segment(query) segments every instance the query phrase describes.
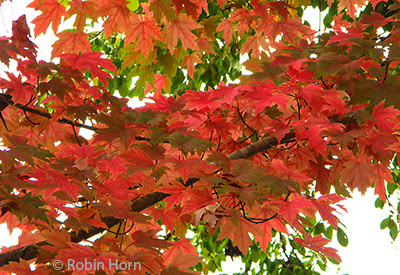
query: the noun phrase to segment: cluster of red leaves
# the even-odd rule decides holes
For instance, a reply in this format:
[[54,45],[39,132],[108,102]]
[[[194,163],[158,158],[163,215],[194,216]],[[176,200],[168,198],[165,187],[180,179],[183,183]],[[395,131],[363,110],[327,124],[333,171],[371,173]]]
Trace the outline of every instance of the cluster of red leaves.
[[[1,38],[0,60],[7,65],[10,59],[18,62],[18,75],[0,79],[0,87],[14,102],[3,103],[2,115],[9,130],[2,126],[0,133],[5,150],[0,152],[2,184],[1,189],[1,222],[6,222],[10,232],[15,228],[22,228],[19,246],[47,241],[35,261],[38,272],[51,270],[50,261],[69,259],[95,261],[117,260],[142,263],[142,273],[185,272],[201,260],[185,236],[188,223],[205,222],[211,233],[221,228],[219,238],[229,238],[245,254],[252,243],[249,232],[264,250],[272,238],[271,229],[285,233],[296,231],[298,244],[340,261],[335,249],[324,247],[329,242],[320,236],[314,237],[303,229],[309,225],[305,217],[314,217],[318,212],[322,219],[337,228],[336,206],[348,189],[364,191],[375,183],[376,193],[385,201],[385,181],[391,180],[388,164],[400,147],[398,110],[387,105],[397,106],[398,94],[384,101],[397,80],[390,77],[376,81],[374,72],[379,69],[378,61],[365,57],[354,59],[344,55],[332,60],[333,53],[323,52],[315,59],[304,53],[314,47],[308,38],[298,39],[310,32],[297,18],[290,15],[290,7],[282,2],[251,1],[253,9],[237,8],[229,18],[211,26],[197,23],[198,14],[208,9],[205,1],[177,1],[157,0],[141,4],[145,15],[139,15],[130,11],[125,0],[83,1],[71,0],[68,11],[60,0],[33,1],[30,6],[44,12],[34,20],[36,35],[45,32],[49,24],[56,33],[61,20],[76,15],[75,24],[76,32],[60,32],[52,54],[61,58],[60,65],[36,60],[36,46],[31,42],[24,16],[14,22],[12,38]],[[212,37],[210,28],[222,33],[227,44],[235,34],[241,36],[251,27],[258,31],[245,39],[242,50],[262,59],[250,60],[247,64],[254,74],[238,86],[222,86],[210,91],[186,91],[182,96],[166,97],[157,93],[145,107],[133,109],[126,106],[126,100],[114,98],[102,86],[94,86],[83,76],[87,70],[106,86],[106,79],[117,72],[112,62],[91,51],[84,29],[86,17],[105,18],[103,25],[106,38],[119,31],[126,33],[126,41],[145,57],[152,58],[155,43],[163,43],[175,55],[179,39],[183,50],[192,49],[184,64],[190,68]],[[338,16],[335,31],[326,43],[332,47],[358,45],[357,39],[363,39],[363,27],[373,23],[376,28],[387,23],[375,16],[365,18],[364,23],[343,24]],[[108,228],[107,217],[124,220],[124,229],[115,226],[88,246],[76,244],[94,228]],[[370,81],[382,93],[361,95],[356,87],[339,88],[349,79],[361,82],[358,67],[365,70],[363,81]],[[132,211],[132,203],[159,193],[164,204]],[[3,266],[2,271],[23,272],[29,269],[28,261]],[[93,137],[89,141],[79,135],[80,126],[88,121],[92,122]],[[273,57],[260,56],[259,47],[267,48],[266,35],[277,51]],[[157,220],[180,241],[167,241],[157,237],[162,229]],[[339,9],[346,6],[351,15],[354,2],[340,1]],[[291,46],[273,42],[280,34]],[[307,195],[313,189],[321,194],[318,198]],[[164,85],[163,76],[158,76],[158,88]],[[294,58],[289,52],[299,52],[300,58]],[[130,231],[122,237],[118,234],[126,230]],[[348,105],[349,96],[355,105]],[[337,194],[330,194],[333,185]],[[105,270],[110,275],[116,270]]]

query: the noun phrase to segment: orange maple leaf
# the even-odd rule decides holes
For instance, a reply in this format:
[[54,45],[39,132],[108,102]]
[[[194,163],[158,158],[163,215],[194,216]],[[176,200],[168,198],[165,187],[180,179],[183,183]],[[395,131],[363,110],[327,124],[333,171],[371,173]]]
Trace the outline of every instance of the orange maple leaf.
[[[171,267],[173,267],[177,268],[181,271],[185,271],[189,272],[189,268],[194,266],[202,260],[202,258],[197,255],[195,255],[191,253],[183,253],[183,249],[181,248],[174,256],[171,262]],[[187,274],[189,273],[184,273]]]
[[168,48],[172,54],[178,42],[178,37],[181,42],[184,49],[188,49],[189,48],[196,51],[200,51],[198,44],[196,42],[197,37],[191,32],[191,30],[204,27],[196,23],[191,19],[181,14],[177,16],[175,20],[167,25],[163,31]]
[[137,15],[132,17],[132,22],[130,26],[130,33],[127,33],[126,36],[125,43],[128,44],[136,41],[136,45],[135,50],[140,51],[146,58],[148,55],[150,50],[154,49],[154,41],[151,37],[160,41],[164,40],[160,31],[160,27],[158,27],[155,19],[151,19],[147,16],[139,16]]
[[213,48],[212,49],[211,40],[208,36],[204,35],[201,35],[197,42],[200,49],[207,53],[214,54],[216,54]]
[[192,53],[192,54],[185,56],[182,63],[182,67],[187,67],[187,72],[189,76],[193,79],[194,78],[195,66],[196,63],[203,63],[201,59],[199,57],[197,53]]
[[82,0],[75,0],[69,2],[70,7],[67,12],[70,17],[74,15],[76,15],[74,25],[76,28],[77,32],[82,32],[86,24],[86,21],[87,17],[95,21],[96,21],[96,10],[95,12],[96,1],[88,0],[83,2]]
[[65,8],[61,1],[55,0],[41,1],[37,0],[29,4],[28,7],[35,8],[35,10],[39,10],[43,13],[31,21],[35,26],[34,30],[35,36],[39,35],[46,32],[51,22],[52,24],[52,28],[55,34],[56,33],[59,25],[60,25],[62,16],[68,16]]
[[53,49],[51,55],[52,58],[56,57],[64,52],[71,53],[75,53],[77,54],[91,51],[91,45],[88,39],[88,34],[81,32],[75,33],[70,31],[66,31],[58,34],[58,39],[53,45]]
[[311,28],[307,26],[302,24],[301,19],[302,18],[295,17],[291,17],[286,20],[279,21],[275,21],[271,23],[271,28],[270,32],[271,38],[270,40],[274,41],[277,35],[281,34],[282,32],[283,36],[283,39],[290,43],[294,43],[297,38],[300,38],[305,36],[311,32]]
[[152,97],[159,99],[161,96],[162,98],[162,90],[166,91],[168,90],[169,82],[166,76],[164,75],[159,74],[155,74],[154,76],[155,78],[154,83],[154,87],[152,87],[148,82],[145,90],[145,94],[147,95],[153,92],[154,92],[154,96]]
[[[35,272],[31,270],[29,262],[22,259],[19,259],[19,262],[10,262],[6,265],[4,265],[1,269],[0,267],[0,272],[3,274],[27,274]],[[38,274],[46,274],[42,271],[38,271]],[[4,272],[10,272],[8,273],[2,273]]]
[[226,18],[228,19],[223,19],[216,29],[217,32],[223,32],[223,34],[222,36],[225,41],[228,46],[232,40],[232,36],[235,36],[235,30],[233,24],[233,22],[231,18]]
[[269,45],[267,42],[265,37],[260,35],[261,36],[249,36],[245,38],[246,40],[243,45],[242,47],[242,51],[245,53],[252,51],[252,53],[255,58],[259,58],[260,56],[260,48],[265,49],[263,50],[268,49]]
[[342,0],[338,2],[338,11],[341,11],[346,8],[346,13],[351,17],[354,19],[355,17],[355,15],[358,11],[357,6],[358,8],[364,5],[365,1],[361,0]]
[[163,252],[163,257],[164,255],[166,265],[168,265],[174,261],[175,261],[176,264],[176,259],[174,259],[178,253],[182,252],[186,255],[189,254],[193,255],[197,257],[197,252],[195,246],[193,246],[190,242],[192,241],[188,239],[182,239],[177,241],[171,242],[172,246],[167,249]]
[[249,246],[253,243],[248,233],[250,233],[255,236],[264,236],[264,234],[257,224],[252,223],[244,219],[236,217],[238,216],[233,214],[229,217],[225,217],[225,225],[221,229],[220,235],[218,236],[218,240],[226,238],[230,238],[233,242],[234,245],[239,247],[240,251],[246,255],[249,250]]
[[101,5],[98,11],[100,16],[108,17],[104,23],[103,22],[104,32],[106,38],[110,37],[114,33],[118,33],[119,31],[128,32],[129,34],[130,26],[130,22],[131,12],[127,6],[127,0],[107,0],[105,4]]
[[371,178],[374,179],[379,178],[373,170],[370,164],[365,161],[359,160],[351,160],[343,164],[344,168],[345,167],[342,171],[342,180],[347,183],[351,190],[358,188],[361,193],[364,194],[367,188],[371,186]]

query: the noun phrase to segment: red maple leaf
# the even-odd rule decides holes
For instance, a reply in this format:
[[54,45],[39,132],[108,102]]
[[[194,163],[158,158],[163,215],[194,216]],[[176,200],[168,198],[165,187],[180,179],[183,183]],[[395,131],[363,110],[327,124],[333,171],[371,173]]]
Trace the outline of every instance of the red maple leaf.
[[225,223],[221,230],[220,234],[218,237],[219,241],[221,239],[228,238],[232,240],[234,245],[239,247],[240,251],[241,251],[246,255],[249,250],[249,246],[251,246],[252,242],[251,237],[250,239],[249,233],[255,236],[264,236],[264,234],[258,225],[244,219],[238,217],[233,212],[231,217],[225,217]]
[[106,69],[118,74],[117,68],[112,62],[111,60],[101,57],[102,53],[98,52],[87,52],[80,55],[73,53],[66,53],[59,56],[64,59],[73,69],[77,69],[82,70],[82,68],[88,70],[92,73],[93,77],[98,77],[101,82],[106,86],[107,84],[107,78],[111,78],[111,75],[100,69],[99,67]]
[[30,35],[30,31],[26,21],[26,16],[24,15],[18,18],[18,20],[14,21],[13,20],[12,29],[13,34],[11,38],[11,39],[20,50],[21,51],[25,48],[29,51],[24,51],[22,52],[28,56],[28,57],[36,54],[36,48],[37,46],[29,39]]
[[335,259],[335,260],[340,262],[341,260],[340,256],[337,254],[337,250],[333,248],[327,247],[324,246],[330,242],[328,239],[325,239],[320,235],[313,237],[309,234],[307,235],[306,235],[305,239],[295,238],[295,241],[300,245],[315,251],[323,254],[330,258]]

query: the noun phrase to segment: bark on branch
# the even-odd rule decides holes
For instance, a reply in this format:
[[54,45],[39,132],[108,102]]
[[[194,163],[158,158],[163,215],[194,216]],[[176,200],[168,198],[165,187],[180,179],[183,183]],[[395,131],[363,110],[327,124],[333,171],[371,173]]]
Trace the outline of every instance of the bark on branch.
[[[0,107],[1,105],[0,111],[4,110],[7,106],[12,106],[18,109],[20,109],[26,112],[32,113],[37,115],[51,119],[52,115],[46,112],[23,105],[19,103],[14,103],[11,96],[7,94],[0,94]],[[70,120],[65,118],[61,118],[63,119],[58,119],[57,123],[68,124],[77,127],[84,128],[90,130],[95,131],[98,129],[95,127],[76,122]]]

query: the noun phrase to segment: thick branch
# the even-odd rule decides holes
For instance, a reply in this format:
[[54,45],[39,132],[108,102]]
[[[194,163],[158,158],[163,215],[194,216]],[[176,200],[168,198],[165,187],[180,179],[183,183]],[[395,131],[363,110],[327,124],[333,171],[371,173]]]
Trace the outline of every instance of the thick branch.
[[[228,155],[227,157],[232,160],[239,159],[249,158],[250,157],[263,152],[279,144],[278,140],[276,139],[274,135],[271,135],[258,141],[248,145]],[[287,134],[283,138],[280,143],[286,143],[294,139],[295,138],[295,134],[293,129],[291,129],[291,131]]]
[[[51,119],[52,115],[46,112],[29,107],[18,103],[14,103],[10,95],[2,94],[0,94],[0,105],[4,107],[0,110],[4,110],[7,106],[12,106],[16,108],[20,109],[26,112],[32,113],[37,115]],[[58,124],[59,123],[67,124],[78,127],[88,129],[94,131],[98,130],[97,129],[96,127],[91,126],[80,123],[74,122],[68,119],[64,118],[57,120]]]

